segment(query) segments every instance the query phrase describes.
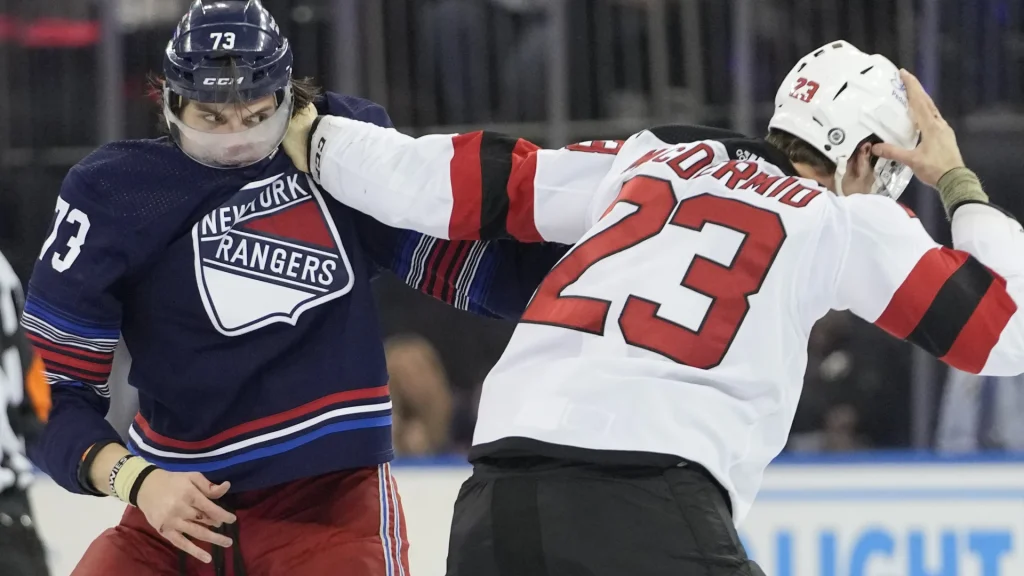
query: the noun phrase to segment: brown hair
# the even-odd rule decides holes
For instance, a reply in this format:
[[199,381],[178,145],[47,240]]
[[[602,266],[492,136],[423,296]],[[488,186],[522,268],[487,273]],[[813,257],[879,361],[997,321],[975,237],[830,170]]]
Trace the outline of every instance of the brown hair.
[[[312,78],[297,78],[291,80],[293,111],[293,117],[312,103],[322,94],[322,90]],[[167,122],[164,116],[164,101],[163,103],[165,79],[160,76],[150,75],[148,79],[148,89],[147,94],[156,104],[158,108],[158,129],[163,133],[167,133]],[[177,102],[172,102],[170,108],[176,112],[180,111],[189,102],[185,97],[179,97]],[[231,100],[241,103],[241,99],[236,94]]]
[[770,129],[765,139],[770,144],[785,154],[792,163],[800,163],[808,165],[825,174],[834,174],[836,170],[836,164],[830,160],[818,150],[806,142],[791,134],[777,129]]

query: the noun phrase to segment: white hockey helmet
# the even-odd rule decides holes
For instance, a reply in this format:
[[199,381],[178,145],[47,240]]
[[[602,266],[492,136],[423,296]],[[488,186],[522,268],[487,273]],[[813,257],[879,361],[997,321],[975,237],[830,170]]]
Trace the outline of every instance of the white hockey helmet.
[[[850,157],[865,139],[875,135],[883,142],[910,149],[918,144],[919,134],[909,113],[906,90],[896,66],[881,54],[868,55],[845,41],[840,40],[828,44],[801,59],[788,74],[776,95],[774,113],[768,127],[790,133],[811,145],[836,164],[836,193],[843,196],[842,181]],[[871,191],[897,199],[914,176],[909,167],[891,160],[879,159],[875,166],[875,182]]]

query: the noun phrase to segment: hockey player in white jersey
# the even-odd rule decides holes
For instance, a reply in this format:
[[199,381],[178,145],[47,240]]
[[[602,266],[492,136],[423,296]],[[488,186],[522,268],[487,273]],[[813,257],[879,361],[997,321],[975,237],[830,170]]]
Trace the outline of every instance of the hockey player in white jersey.
[[[448,562],[448,576],[532,575],[762,575],[746,557],[735,531],[754,501],[765,467],[784,447],[801,391],[810,329],[830,309],[848,310],[964,371],[994,375],[1024,373],[1024,317],[1017,308],[1024,295],[1024,233],[1017,222],[990,205],[975,175],[964,167],[954,135],[916,79],[879,55],[866,55],[845,42],[832,42],[802,59],[782,83],[766,141],[706,129],[676,126],[647,130],[623,142],[593,142],[552,151],[490,133],[414,138],[353,121],[325,116],[288,136],[286,148],[300,166],[308,160],[313,177],[334,197],[389,224],[453,238],[514,238],[575,244],[535,293],[504,355],[485,381],[470,459],[475,467],[456,504]],[[952,223],[954,250],[935,243],[914,216],[895,202],[913,175],[938,190]]]

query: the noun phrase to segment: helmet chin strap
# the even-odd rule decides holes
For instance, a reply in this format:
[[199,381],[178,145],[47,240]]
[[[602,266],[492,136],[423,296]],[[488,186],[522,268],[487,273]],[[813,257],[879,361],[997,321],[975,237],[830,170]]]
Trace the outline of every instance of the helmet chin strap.
[[835,193],[839,196],[846,196],[842,189],[842,182],[846,173],[846,157],[841,157],[837,159],[836,166],[836,170],[834,175],[835,183]]

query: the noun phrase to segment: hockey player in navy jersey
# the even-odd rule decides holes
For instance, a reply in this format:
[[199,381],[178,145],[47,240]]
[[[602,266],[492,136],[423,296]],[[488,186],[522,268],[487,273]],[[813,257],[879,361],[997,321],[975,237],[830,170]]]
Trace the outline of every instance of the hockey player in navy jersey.
[[[402,506],[388,464],[392,456],[388,379],[369,282],[381,270],[391,270],[414,287],[464,309],[494,317],[518,318],[540,280],[564,251],[558,246],[446,241],[389,228],[330,199],[278,149],[294,112],[312,103],[319,112],[389,126],[386,111],[371,102],[330,93],[319,98],[307,83],[292,80],[292,51],[270,15],[257,0],[195,1],[177,28],[165,54],[162,104],[169,138],[104,145],[72,169],[63,183],[53,223],[31,278],[23,324],[45,362],[54,406],[42,443],[42,466],[58,484],[75,493],[117,497],[129,504],[119,526],[100,535],[80,561],[75,575],[223,574],[229,564],[234,574],[397,576],[409,573]],[[129,381],[139,392],[140,409],[125,443],[104,419],[109,403],[107,379],[118,338],[122,336],[133,359]]]

